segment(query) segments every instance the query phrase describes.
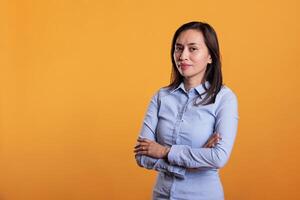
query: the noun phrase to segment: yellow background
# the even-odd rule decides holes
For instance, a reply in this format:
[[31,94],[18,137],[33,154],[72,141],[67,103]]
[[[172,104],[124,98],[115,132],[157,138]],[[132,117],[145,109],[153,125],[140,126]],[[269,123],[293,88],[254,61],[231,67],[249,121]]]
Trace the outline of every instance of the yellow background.
[[299,124],[299,85],[300,41],[299,4],[296,0],[218,1],[184,0],[155,1],[97,0],[46,0],[40,1],[2,0],[0,4],[0,191],[0,200],[49,200],[150,199],[156,172],[140,168],[135,163],[133,149],[150,98],[155,91],[169,82],[171,64],[169,56],[171,39],[176,28],[186,22],[194,20],[206,21],[214,27],[218,34],[222,52],[224,81],[238,96],[240,117],[238,135],[229,163],[220,171],[227,200],[241,200],[296,199],[300,197]]

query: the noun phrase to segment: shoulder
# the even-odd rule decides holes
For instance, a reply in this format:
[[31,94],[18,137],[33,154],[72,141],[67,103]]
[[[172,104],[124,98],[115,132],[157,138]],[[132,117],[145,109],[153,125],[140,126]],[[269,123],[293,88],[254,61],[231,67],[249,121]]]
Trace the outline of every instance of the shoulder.
[[229,101],[230,102],[237,103],[237,96],[236,94],[232,89],[225,85],[223,85],[221,89],[217,95],[216,100],[216,102],[222,103],[221,104]]
[[236,93],[231,89],[227,86],[224,85],[217,95],[215,105],[215,112],[216,116],[223,116],[225,115],[229,117],[232,116],[236,116],[234,117],[238,118],[238,101]]
[[156,91],[154,95],[156,99],[157,98],[159,100],[166,96],[170,95],[172,90],[168,87],[162,87],[160,88]]

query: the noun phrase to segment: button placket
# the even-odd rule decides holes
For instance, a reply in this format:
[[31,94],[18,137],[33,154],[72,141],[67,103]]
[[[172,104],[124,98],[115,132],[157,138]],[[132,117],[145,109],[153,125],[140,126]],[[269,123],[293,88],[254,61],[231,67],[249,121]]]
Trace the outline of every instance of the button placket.
[[189,99],[190,99],[188,95],[186,95],[187,99],[186,98],[186,102],[182,108],[177,115],[177,119],[175,125],[174,133],[173,137],[174,136],[173,140],[175,144],[179,144],[180,143],[180,139],[179,135],[181,127],[183,120],[184,113],[186,112],[189,101]]

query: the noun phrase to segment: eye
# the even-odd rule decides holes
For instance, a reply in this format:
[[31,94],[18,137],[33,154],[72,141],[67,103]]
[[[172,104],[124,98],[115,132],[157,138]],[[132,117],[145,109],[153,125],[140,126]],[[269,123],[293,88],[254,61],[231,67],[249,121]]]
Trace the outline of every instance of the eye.
[[191,47],[188,49],[192,52],[197,50],[199,49],[195,47]]
[[175,49],[176,52],[181,51],[182,51],[183,48],[180,46],[176,46]]

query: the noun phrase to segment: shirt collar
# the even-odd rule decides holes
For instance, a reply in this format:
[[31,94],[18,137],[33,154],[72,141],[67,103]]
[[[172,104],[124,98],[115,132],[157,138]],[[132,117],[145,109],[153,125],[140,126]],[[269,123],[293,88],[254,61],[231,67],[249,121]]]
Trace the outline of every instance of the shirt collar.
[[[199,95],[205,92],[206,90],[204,89],[204,85],[205,85],[207,89],[210,87],[210,83],[207,81],[206,80],[204,84],[199,84],[199,85],[193,88],[197,91]],[[184,84],[185,83],[181,82],[178,87],[177,87],[170,92],[172,93],[176,91],[176,90],[181,89],[186,92],[184,85]]]
[[206,91],[204,87],[205,84],[205,87],[208,89],[210,87],[210,83],[207,81],[204,82],[206,83],[202,84],[201,84],[195,87],[195,88],[199,95],[200,94],[201,94],[205,92]]
[[181,82],[175,89],[171,90],[171,94],[172,93],[176,91],[181,88],[184,92],[185,91],[183,82]]

